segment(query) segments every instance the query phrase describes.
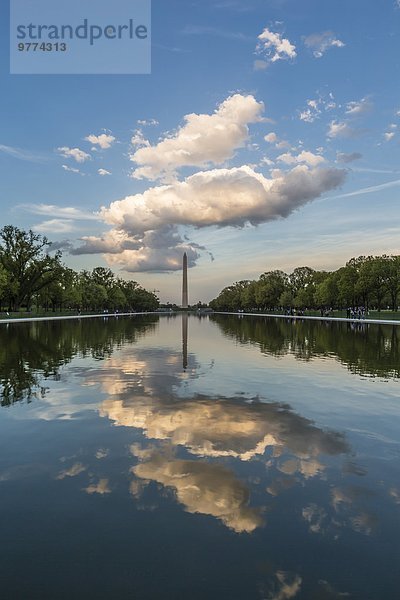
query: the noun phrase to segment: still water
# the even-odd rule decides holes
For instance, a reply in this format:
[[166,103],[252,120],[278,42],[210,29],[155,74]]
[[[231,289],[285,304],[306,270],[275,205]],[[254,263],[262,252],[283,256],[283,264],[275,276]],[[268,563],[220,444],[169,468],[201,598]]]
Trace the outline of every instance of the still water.
[[149,316],[0,325],[0,598],[4,600],[107,599],[240,600],[333,599],[337,598],[398,600],[400,592],[400,356],[400,327],[360,324],[354,325],[217,315],[202,317],[176,315],[172,317]]

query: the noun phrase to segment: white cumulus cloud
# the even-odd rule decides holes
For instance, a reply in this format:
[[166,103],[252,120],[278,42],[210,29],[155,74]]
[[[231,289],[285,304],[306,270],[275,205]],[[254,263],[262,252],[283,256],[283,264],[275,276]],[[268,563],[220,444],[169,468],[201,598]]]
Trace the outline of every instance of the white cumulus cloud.
[[198,172],[182,181],[150,188],[143,193],[134,195],[112,203],[108,208],[102,208],[100,214],[106,224],[113,228],[102,237],[83,238],[84,246],[74,250],[73,254],[104,253],[109,264],[118,265],[131,272],[151,270],[167,271],[180,269],[183,250],[187,252],[192,265],[199,256],[200,247],[183,240],[176,229],[179,225],[200,228],[212,226],[227,227],[242,227],[247,224],[257,225],[265,222],[287,217],[294,211],[343,183],[346,171],[330,168],[309,168],[309,164],[321,162],[323,158],[304,151],[297,158],[296,162],[306,162],[297,165],[289,172],[274,171],[270,179],[247,166]]
[[98,173],[100,176],[104,176],[111,175],[111,172],[105,169],[101,168],[99,170],[98,168]]
[[65,158],[70,158],[74,159],[77,163],[83,163],[91,158],[90,154],[89,154],[78,148],[71,148],[64,146],[66,147],[58,147],[58,153]]
[[101,237],[89,236],[81,238],[84,243],[81,247],[73,249],[70,253],[74,255],[103,253],[109,265],[119,267],[128,272],[162,272],[180,270],[182,266],[182,256],[185,251],[187,255],[189,267],[193,267],[200,256],[199,250],[206,250],[205,248],[182,238],[176,226],[168,225],[155,230],[151,230],[140,235],[132,235],[126,232],[114,229],[106,233]]
[[296,48],[287,38],[283,38],[280,33],[270,31],[267,27],[258,37],[258,42],[256,48],[256,52],[264,56],[271,63],[281,60],[288,60],[293,59],[297,56]]
[[[203,167],[207,165],[218,165],[233,157],[235,150],[244,146],[249,137],[249,124],[259,121],[265,105],[258,101],[251,95],[234,94],[219,105],[213,114],[189,114],[184,117],[185,124],[173,135],[164,139],[154,146],[149,145],[146,141],[141,144],[147,146],[137,149],[130,157],[138,166],[131,176],[137,178],[146,178],[152,180],[172,174],[178,169],[185,166]],[[134,136],[132,143],[138,143],[141,139]]]
[[116,138],[114,136],[103,133],[97,136],[93,134],[88,135],[85,139],[87,141],[96,146],[97,145],[102,149],[107,149],[111,147]]
[[136,129],[138,130],[135,130],[131,139],[131,143],[133,147],[137,148],[145,146],[145,147],[149,147],[150,146],[150,142],[145,138],[142,130],[140,129]]
[[328,189],[332,189],[343,182],[343,172],[335,169],[310,169],[306,166],[298,166],[288,173],[279,175],[269,180],[246,165],[230,169],[221,169],[199,172],[189,177],[184,181],[151,188],[144,192],[112,203],[110,207],[101,209],[100,213],[107,224],[135,234],[158,228],[166,224],[192,225],[197,227],[220,226],[243,226],[247,223],[256,224],[280,217],[285,217],[298,207],[315,198]]
[[290,153],[286,153],[281,155],[277,157],[277,160],[285,163],[286,164],[298,164],[305,163],[313,167],[314,167],[324,162],[326,160],[321,156],[313,153],[309,151],[303,151],[296,156],[295,156]]

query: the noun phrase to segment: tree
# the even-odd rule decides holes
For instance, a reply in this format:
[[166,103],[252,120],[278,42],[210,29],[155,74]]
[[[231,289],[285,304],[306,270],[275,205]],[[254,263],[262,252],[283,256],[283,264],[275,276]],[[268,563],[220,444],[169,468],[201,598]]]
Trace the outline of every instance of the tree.
[[4,268],[0,263],[0,300],[2,300],[6,289],[8,279],[6,270]]
[[376,257],[368,256],[361,266],[359,272],[359,278],[356,288],[362,296],[364,305],[368,307],[371,295],[373,295],[376,301],[378,311],[381,311],[382,302],[387,290],[386,289],[386,283],[388,275],[388,264],[384,258],[385,257]]
[[111,269],[102,267],[97,267],[92,270],[91,279],[97,284],[104,286],[108,290],[114,286],[115,282],[115,276]]
[[63,287],[62,299],[63,305],[67,308],[73,308],[78,309],[82,304],[82,290],[83,290],[80,277],[78,273],[72,269],[64,266],[62,274],[62,289]]
[[115,310],[116,309],[120,309],[125,307],[127,302],[126,296],[122,290],[118,285],[115,285],[108,289],[107,290],[107,304],[108,308]]
[[255,298],[258,306],[265,308],[275,308],[279,306],[279,300],[288,283],[288,278],[287,274],[279,270],[267,272],[261,275],[256,288]]
[[292,308],[294,304],[294,300],[292,291],[288,288],[281,295],[279,299],[279,304],[284,308]]
[[338,272],[333,272],[323,279],[323,281],[319,282],[316,286],[314,297],[316,305],[322,307],[320,306],[325,306],[338,307],[338,298],[339,294],[338,285]]
[[242,290],[242,297],[241,302],[244,309],[249,310],[257,306],[256,296],[257,290],[257,282],[252,281]]
[[398,296],[400,292],[400,256],[384,256],[388,267],[386,275],[386,285],[390,296],[391,302],[392,310],[397,312],[398,308]]
[[244,308],[249,300],[249,296],[247,291],[248,287],[254,282],[247,280],[243,280],[223,289],[217,298],[209,305],[215,310],[235,311]]
[[349,260],[346,265],[333,272],[317,271],[309,267],[297,267],[290,276],[279,270],[267,272],[261,275],[258,281],[241,281],[224,288],[216,299],[209,303],[214,310],[223,310],[228,311],[255,306],[263,308],[287,307],[309,308],[332,307],[339,308],[363,305],[367,308],[372,303],[379,307],[390,303],[393,310],[397,311],[400,291],[400,256],[384,256],[360,256]]
[[83,287],[82,296],[82,304],[85,309],[94,310],[104,309],[106,305],[107,301],[107,291],[104,286],[101,285],[89,280]]
[[365,260],[364,256],[353,258],[348,261],[345,266],[341,268],[337,271],[338,275],[338,284],[339,300],[342,305],[351,306],[355,306],[358,304],[359,290],[357,286],[359,278],[359,273],[361,266]]
[[46,251],[51,245],[46,238],[30,230],[26,232],[8,224],[0,230],[0,264],[8,274],[8,293],[10,308],[18,309],[20,305],[25,304],[29,308],[32,296],[57,279],[60,272],[60,263],[61,253],[57,252],[54,257],[50,257]]
[[289,277],[289,281],[295,295],[301,290],[305,288],[312,283],[314,278],[315,270],[309,267],[305,266],[303,267],[297,267]]
[[126,281],[118,278],[117,282],[126,300],[125,306],[132,310],[147,311],[151,311],[157,309],[160,305],[159,300],[155,294],[144,289],[135,281]]

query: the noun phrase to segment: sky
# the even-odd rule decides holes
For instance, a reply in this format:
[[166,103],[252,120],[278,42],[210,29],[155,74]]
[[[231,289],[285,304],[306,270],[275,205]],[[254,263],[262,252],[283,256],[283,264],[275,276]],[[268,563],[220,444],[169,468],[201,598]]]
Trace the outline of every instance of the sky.
[[9,75],[9,19],[7,3],[0,3],[0,135],[1,227],[10,224],[45,235],[63,254],[64,263],[78,270],[108,265],[120,278],[133,279],[158,294],[162,302],[180,302],[183,252],[187,252],[189,261],[189,302],[210,301],[226,285],[245,279],[257,279],[261,273],[278,268],[290,272],[298,265],[333,271],[355,255],[400,254],[400,144],[399,1],[331,0],[152,0],[152,72],[148,75]]

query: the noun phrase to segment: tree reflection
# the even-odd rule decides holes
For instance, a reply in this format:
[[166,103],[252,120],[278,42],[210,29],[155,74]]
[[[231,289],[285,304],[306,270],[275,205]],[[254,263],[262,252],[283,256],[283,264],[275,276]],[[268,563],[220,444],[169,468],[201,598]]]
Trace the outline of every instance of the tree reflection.
[[224,334],[244,344],[254,343],[259,345],[261,352],[279,357],[290,353],[298,360],[308,361],[316,357],[334,356],[354,374],[396,378],[400,378],[400,358],[399,354],[400,338],[400,330],[398,326],[358,323],[323,322],[304,320],[289,321],[277,318],[247,317],[241,319],[232,315],[214,315],[210,318],[216,322]]
[[49,379],[58,380],[60,367],[70,362],[75,355],[90,356],[98,361],[110,356],[114,349],[119,347],[124,343],[133,343],[159,320],[156,315],[131,318],[80,319],[64,321],[49,321],[0,325],[0,390],[1,406],[8,406],[21,400],[31,401],[33,397],[43,396],[46,392],[45,380]]

